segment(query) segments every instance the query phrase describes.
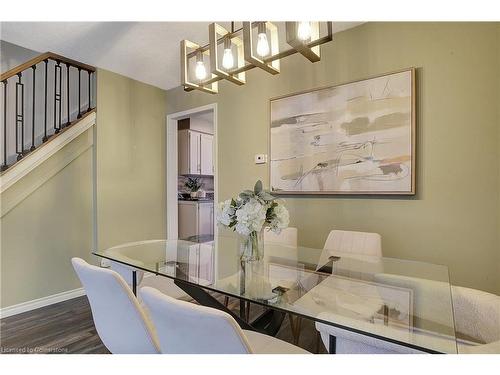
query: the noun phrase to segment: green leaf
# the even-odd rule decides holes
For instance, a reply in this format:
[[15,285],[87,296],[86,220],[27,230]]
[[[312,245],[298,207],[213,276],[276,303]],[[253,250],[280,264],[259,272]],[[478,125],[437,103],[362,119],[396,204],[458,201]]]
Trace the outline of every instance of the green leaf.
[[254,192],[256,195],[260,193],[263,189],[262,182],[261,180],[258,180],[255,185],[254,188]]
[[255,196],[253,191],[249,190],[245,190],[239,194],[239,197],[244,200],[249,200],[251,198]]
[[269,202],[274,200],[277,198],[265,191],[262,191],[258,194],[260,198],[267,202]]

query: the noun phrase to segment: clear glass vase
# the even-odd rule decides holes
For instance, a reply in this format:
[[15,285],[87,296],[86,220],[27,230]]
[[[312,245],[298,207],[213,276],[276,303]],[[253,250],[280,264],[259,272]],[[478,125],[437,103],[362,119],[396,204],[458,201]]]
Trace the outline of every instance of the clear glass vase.
[[255,231],[251,232],[249,236],[240,236],[240,259],[247,262],[250,261],[258,261],[262,259],[264,255],[264,243],[263,236],[264,228],[259,231]]

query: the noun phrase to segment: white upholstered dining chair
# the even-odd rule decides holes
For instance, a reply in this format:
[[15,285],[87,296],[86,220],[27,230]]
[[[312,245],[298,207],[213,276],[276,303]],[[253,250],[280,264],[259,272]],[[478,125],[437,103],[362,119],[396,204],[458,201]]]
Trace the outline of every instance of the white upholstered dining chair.
[[[458,352],[463,354],[500,353],[500,296],[479,290],[451,285],[451,297],[457,342]],[[376,281],[381,281],[385,284],[412,289],[414,293],[414,307],[415,315],[427,320],[436,319],[438,324],[447,324],[447,320],[439,321],[440,315],[436,313],[437,309],[447,308],[447,303],[450,292],[449,284],[438,281],[421,279],[420,278],[386,274],[379,274],[374,276]],[[425,290],[425,301],[422,294]]]
[[337,230],[331,230],[324,245],[324,249],[336,252],[382,257],[381,236],[377,233]]
[[[317,270],[327,263],[330,256],[336,253],[348,254],[375,257],[382,257],[381,236],[377,233],[337,230],[331,230],[326,240],[317,265]],[[297,316],[295,326],[295,341],[297,344],[300,334],[301,324],[302,318],[298,317]],[[310,277],[309,279],[309,283],[313,283],[315,279]],[[318,332],[317,343],[318,348],[320,338]],[[309,289],[313,286],[310,286],[305,289]]]
[[[413,309],[412,314],[422,320],[431,322],[445,327],[450,325],[450,319],[451,309],[449,284],[442,282],[431,280],[386,273],[374,274],[374,282],[384,285],[409,289],[413,291]],[[423,353],[421,351],[349,331],[344,329],[330,326],[320,323],[316,323],[316,329],[320,332],[323,343],[328,351],[330,343],[329,339],[331,335],[336,337],[336,353],[341,354],[414,354]],[[370,330],[386,329],[382,327],[372,326]],[[439,315],[440,311],[447,312]],[[396,330],[393,333],[397,334]]]
[[118,273],[112,270],[91,265],[79,258],[72,258],[72,264],[84,288],[91,307],[94,323],[100,338],[109,351],[114,354],[154,354],[159,353],[159,342],[152,324],[128,285]]
[[189,296],[181,289],[176,285],[175,285],[173,280],[166,277],[152,274],[145,274],[145,272],[123,264],[114,261],[110,261],[110,268],[121,275],[130,288],[132,288],[133,281],[132,280],[132,272],[136,270],[137,294],[138,300],[142,300],[142,297],[140,293],[140,288],[147,286],[156,288],[162,291],[162,293],[166,294],[174,298],[185,299],[189,299]]
[[297,247],[298,239],[298,233],[297,228],[293,227],[289,227],[284,229],[278,234],[275,233],[265,228],[264,233],[264,243],[274,243],[287,246]]
[[[451,292],[458,354],[500,354],[500,296],[478,290],[456,286],[451,286]],[[413,289],[414,295],[414,310],[416,315],[425,320],[431,320],[441,318],[436,310],[450,308],[448,300],[445,295],[450,293],[449,284],[437,281],[386,274],[380,274],[375,276],[375,281],[383,282],[384,284]],[[336,336],[336,352],[344,354],[353,353],[391,354],[400,353],[419,353],[419,351],[355,333],[339,328],[317,323],[316,328],[321,334],[325,347],[329,350],[329,335]],[[449,324],[445,313],[442,321],[437,321],[438,324]]]
[[[327,351],[330,352],[330,336],[335,337],[335,347],[332,351],[336,354],[423,354],[422,351],[364,335],[351,331],[322,323],[316,322],[316,328],[320,334],[324,345]],[[323,317],[324,320],[329,318]]]
[[500,296],[490,293],[474,289],[456,286],[452,286],[452,297],[459,354],[500,354]]
[[228,314],[219,310],[175,299],[163,294],[154,288],[146,287],[142,291],[143,300],[151,314],[152,319],[157,329],[160,344],[161,352],[167,354],[249,354],[253,353],[260,354],[307,354],[308,352],[300,348],[276,338],[252,331],[242,330],[233,318]]
[[[109,268],[120,274],[131,289],[133,284],[132,271],[136,271],[136,278],[137,296],[141,301],[140,291],[140,287],[149,286],[159,289],[165,294],[167,294],[175,298],[181,298],[185,299],[189,298],[187,294],[184,291],[174,284],[173,280],[163,276],[146,273],[139,269],[112,260],[108,260],[109,264]],[[129,242],[131,243],[123,244],[107,249],[108,252],[115,252],[122,261],[137,265],[142,264],[136,259],[130,259],[128,255],[133,256],[135,249],[134,245],[149,244],[153,245],[159,242],[158,240],[149,240],[147,241]],[[151,260],[156,260],[154,254]]]

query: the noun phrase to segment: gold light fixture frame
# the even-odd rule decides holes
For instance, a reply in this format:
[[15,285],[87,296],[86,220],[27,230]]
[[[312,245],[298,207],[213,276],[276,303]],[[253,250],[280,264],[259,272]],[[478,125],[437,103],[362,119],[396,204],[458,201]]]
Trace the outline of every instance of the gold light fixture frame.
[[[219,77],[227,80],[238,85],[242,85],[246,83],[245,72],[240,70],[245,66],[244,51],[244,47],[242,39],[236,36],[217,23],[213,23],[209,25],[209,40],[210,62],[212,73],[213,74]],[[237,61],[236,68],[228,71],[220,67],[219,66],[218,51],[217,49],[219,44],[224,41],[225,38],[229,38],[236,47],[237,51],[236,58]],[[236,73],[232,73],[232,70],[236,70]]]
[[[181,83],[185,91],[199,90],[208,93],[214,94],[218,93],[218,81],[225,79],[242,86],[245,82],[245,72],[256,67],[263,69],[272,74],[278,74],[280,70],[280,59],[287,57],[296,53],[300,53],[313,62],[320,61],[320,46],[333,40],[333,29],[331,21],[326,21],[327,35],[320,36],[320,22],[311,22],[311,38],[307,41],[303,41],[297,38],[298,22],[285,22],[287,41],[291,48],[279,52],[278,28],[274,24],[268,21],[259,22],[244,22],[240,29],[229,32],[221,26],[215,23],[209,25],[209,35],[210,43],[203,47],[193,42],[186,40],[181,41]],[[237,67],[228,71],[221,69],[218,64],[217,51],[218,44],[223,43],[225,37],[230,37],[232,41],[238,48],[238,58]],[[198,83],[190,82],[188,78],[188,63],[190,58],[196,57],[200,52],[210,57],[210,77]],[[270,56],[259,58],[253,54],[253,29],[263,22],[266,26],[266,30],[270,38]],[[243,41],[239,35],[243,34]]]
[[[312,62],[320,61],[320,46],[318,45],[311,47],[304,41],[300,40],[297,35],[298,35],[297,30],[298,30],[299,22],[285,22],[286,32],[286,39],[288,44],[298,52]],[[311,35],[310,40],[313,41],[319,39],[320,29],[320,22],[310,22],[311,30]],[[328,26],[328,35],[332,39],[333,38],[331,24],[329,21]]]
[[260,22],[243,22],[243,30],[244,50],[245,60],[249,63],[266,71],[274,75],[280,73],[280,63],[279,58],[272,58],[279,55],[279,47],[278,30],[275,24],[268,21],[261,21],[265,26],[266,31],[270,36],[270,56],[267,58],[262,58],[258,57],[253,54],[253,47],[254,43],[253,36],[253,28],[258,27]]
[[[188,68],[189,58],[197,55],[195,54],[199,52],[210,57],[210,53],[209,49],[204,49],[199,45],[195,43],[188,40],[182,40],[180,44],[181,56],[181,85],[187,88],[196,89],[208,93],[214,94],[218,93],[218,82],[210,80],[198,83],[192,82],[189,79]],[[189,49],[194,50],[193,52],[189,53],[188,52]],[[213,80],[214,75],[211,73]]]

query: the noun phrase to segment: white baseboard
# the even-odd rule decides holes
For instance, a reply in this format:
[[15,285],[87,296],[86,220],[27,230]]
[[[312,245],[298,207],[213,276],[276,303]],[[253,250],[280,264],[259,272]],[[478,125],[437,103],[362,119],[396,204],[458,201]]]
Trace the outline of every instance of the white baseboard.
[[0,319],[15,315],[29,311],[46,306],[78,297],[86,294],[83,288],[79,288],[77,289],[71,290],[52,295],[45,297],[33,300],[10,306],[0,309]]

